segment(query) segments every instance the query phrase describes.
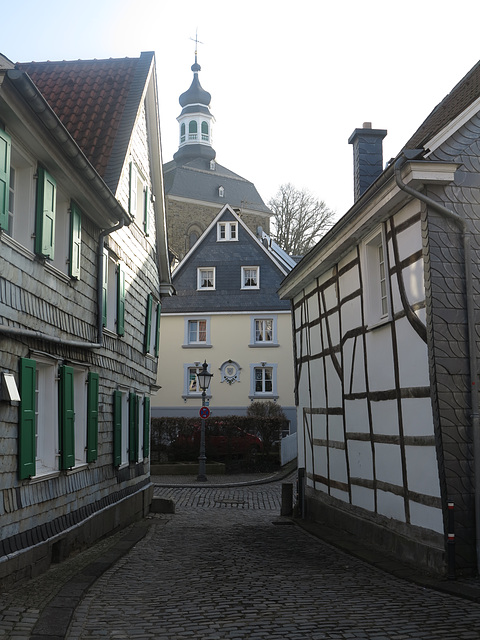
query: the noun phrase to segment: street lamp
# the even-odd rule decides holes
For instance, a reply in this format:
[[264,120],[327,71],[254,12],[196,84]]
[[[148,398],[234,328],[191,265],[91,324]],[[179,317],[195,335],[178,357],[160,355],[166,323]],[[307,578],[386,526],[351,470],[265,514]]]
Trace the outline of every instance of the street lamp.
[[202,366],[202,370],[197,373],[198,384],[202,392],[202,406],[200,411],[201,419],[201,435],[200,444],[199,467],[199,471],[197,481],[207,481],[206,472],[205,438],[205,418],[208,417],[209,411],[205,404],[206,400],[206,392],[209,387],[213,375],[208,370],[208,366],[205,360]]

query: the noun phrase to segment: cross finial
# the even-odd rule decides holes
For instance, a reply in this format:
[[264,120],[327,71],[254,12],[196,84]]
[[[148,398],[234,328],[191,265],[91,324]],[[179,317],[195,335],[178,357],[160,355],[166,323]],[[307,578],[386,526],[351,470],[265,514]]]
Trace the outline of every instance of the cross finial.
[[190,39],[195,42],[195,63],[197,63],[197,58],[198,44],[203,44],[203,42],[199,41],[198,38],[198,27],[196,30],[196,34],[195,39],[191,38]]

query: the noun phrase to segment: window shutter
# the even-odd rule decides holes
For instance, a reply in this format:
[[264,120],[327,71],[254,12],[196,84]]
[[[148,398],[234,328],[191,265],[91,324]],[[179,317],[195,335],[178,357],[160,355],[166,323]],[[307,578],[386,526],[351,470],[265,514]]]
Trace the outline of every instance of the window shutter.
[[145,337],[144,348],[146,354],[150,351],[151,337],[152,313],[153,302],[153,298],[152,294],[148,294],[147,302],[147,306],[145,328]]
[[20,361],[20,394],[21,398],[20,405],[19,436],[19,476],[22,480],[36,475],[36,420],[35,416],[36,400],[36,361],[29,359],[23,357]]
[[155,348],[155,356],[158,357],[159,353],[160,334],[160,330],[161,308],[161,303],[158,303],[157,306],[156,327]]
[[136,215],[137,203],[137,172],[133,162],[130,162],[129,171],[129,207],[128,209],[130,214],[134,216]]
[[70,277],[78,279],[80,278],[81,248],[81,214],[79,209],[75,203],[71,201],[70,224],[70,243],[69,266],[69,273]]
[[137,406],[138,400],[137,396],[134,392],[130,392],[129,397],[129,461],[134,462],[138,461],[138,413]]
[[54,259],[55,222],[56,206],[56,182],[40,165],[38,168],[37,191],[36,216],[35,245],[35,252],[44,257]]
[[144,397],[144,418],[143,422],[144,426],[143,439],[143,457],[148,459],[150,450],[150,397]]
[[94,372],[89,372],[88,377],[87,413],[87,462],[93,462],[97,459],[98,453],[98,412],[99,390],[99,374]]
[[75,418],[74,407],[74,372],[72,367],[66,366],[60,366],[60,434],[61,442],[60,463],[62,469],[68,469],[75,466],[75,427],[74,422]]
[[149,190],[148,186],[145,186],[144,199],[144,232],[146,236],[149,236],[149,198],[150,200],[149,194]]
[[113,414],[114,418],[113,433],[113,462],[114,466],[118,466],[121,464],[122,428],[122,393],[116,389],[113,393]]
[[123,336],[125,331],[124,327],[125,323],[125,271],[123,263],[118,263],[117,268],[117,335]]
[[103,256],[103,271],[102,294],[102,320],[103,326],[107,326],[107,314],[108,292],[108,252],[104,247]]
[[8,230],[9,214],[9,200],[10,178],[11,138],[5,131],[0,130],[0,229]]

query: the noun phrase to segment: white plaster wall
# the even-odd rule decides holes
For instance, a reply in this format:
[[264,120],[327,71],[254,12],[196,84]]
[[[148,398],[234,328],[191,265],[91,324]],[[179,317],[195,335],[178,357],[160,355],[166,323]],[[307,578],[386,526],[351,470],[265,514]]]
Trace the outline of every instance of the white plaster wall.
[[436,452],[434,447],[406,446],[405,452],[407,471],[407,481],[409,490],[431,496],[440,497],[440,488]]
[[369,480],[373,480],[374,476],[372,447],[370,442],[362,441],[348,440],[348,450],[350,473],[351,477]]
[[438,532],[439,533],[444,533],[443,517],[441,509],[436,508],[423,505],[410,501],[409,504],[411,524]]
[[394,444],[374,443],[376,478],[381,481],[401,487],[403,487],[403,477],[401,457],[400,447]]
[[400,381],[401,387],[408,387],[429,386],[430,375],[429,377],[428,350],[427,346],[418,335],[406,318],[401,318],[396,323],[397,340],[399,345],[398,354],[398,358]]
[[434,435],[434,430],[432,408],[430,398],[407,398],[401,400],[404,436],[423,436]]
[[402,522],[406,521],[404,502],[403,498],[390,492],[386,492],[379,490],[377,493],[377,507],[378,513],[387,517],[396,519]]
[[365,509],[369,511],[374,511],[375,507],[375,495],[373,490],[363,486],[351,485],[352,504]]
[[385,325],[367,333],[366,337],[368,358],[367,362],[370,391],[386,390],[395,388],[394,370],[391,331],[389,326]]
[[356,400],[345,400],[344,408],[345,414],[346,431],[356,433],[369,433],[370,429],[367,403],[367,399],[360,399]]
[[382,400],[384,401],[371,402],[371,408],[373,432],[377,434],[390,435],[399,435],[398,413],[396,400]]

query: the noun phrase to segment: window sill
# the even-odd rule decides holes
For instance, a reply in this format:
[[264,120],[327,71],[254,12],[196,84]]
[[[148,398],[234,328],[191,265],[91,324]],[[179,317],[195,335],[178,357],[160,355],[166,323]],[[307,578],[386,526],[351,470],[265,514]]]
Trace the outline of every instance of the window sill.
[[199,349],[212,348],[212,344],[202,343],[194,343],[190,344],[183,344],[182,347],[184,349]]
[[[186,401],[190,399],[201,400],[202,400],[202,394],[201,392],[197,394],[182,394],[182,398]],[[206,400],[209,401],[212,397],[211,395],[207,394],[206,396]]]
[[59,269],[51,263],[47,261],[45,263],[45,269],[50,273],[67,284],[71,283],[72,279],[66,274]]
[[30,483],[33,484],[54,478],[56,478],[60,476],[60,472],[58,471],[45,471],[45,473],[36,475],[30,479]]
[[253,401],[253,400],[260,399],[267,399],[276,401],[279,397],[277,394],[269,393],[258,393],[253,395],[249,395],[249,399]]
[[384,318],[377,321],[371,324],[367,324],[367,331],[374,330],[385,325],[389,324],[392,320],[391,316]]
[[8,235],[4,230],[0,234],[0,240],[7,245],[28,259],[32,261],[35,259],[35,254],[27,248],[25,247],[12,237]]
[[279,343],[274,343],[265,342],[261,343],[252,343],[248,344],[249,348],[275,348],[280,346]]
[[87,469],[89,468],[89,467],[88,463],[83,462],[70,469],[66,470],[66,476],[71,475]]

